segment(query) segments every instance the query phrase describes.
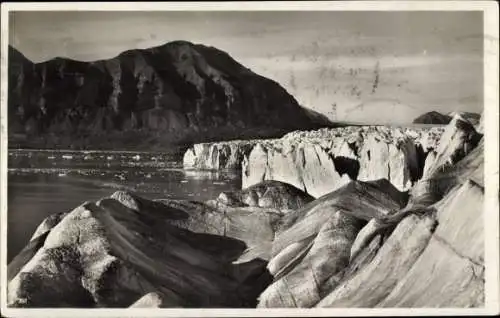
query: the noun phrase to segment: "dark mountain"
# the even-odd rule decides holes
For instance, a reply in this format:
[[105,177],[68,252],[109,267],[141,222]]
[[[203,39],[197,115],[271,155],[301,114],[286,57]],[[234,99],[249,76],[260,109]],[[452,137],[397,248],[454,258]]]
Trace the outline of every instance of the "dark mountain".
[[13,48],[9,46],[9,94],[8,98],[9,116],[9,147],[136,148],[158,148],[203,141],[276,137],[296,129],[312,129],[333,125],[327,118],[303,107],[276,82],[256,74],[233,59],[226,53],[214,48],[183,41],[174,41],[158,47],[125,51],[113,59],[90,62],[84,62],[63,58],[57,58],[41,63],[33,63]]
[[458,114],[463,118],[467,120],[474,125],[478,125],[481,115],[477,113],[469,112],[451,112],[447,114],[442,114],[436,111],[432,111],[423,114],[415,119],[414,118],[413,124],[446,124],[450,123],[453,117]]
[[416,124],[447,124],[451,121],[452,117],[447,115],[445,115],[435,111],[431,111],[423,114],[415,119],[414,119],[413,123]]

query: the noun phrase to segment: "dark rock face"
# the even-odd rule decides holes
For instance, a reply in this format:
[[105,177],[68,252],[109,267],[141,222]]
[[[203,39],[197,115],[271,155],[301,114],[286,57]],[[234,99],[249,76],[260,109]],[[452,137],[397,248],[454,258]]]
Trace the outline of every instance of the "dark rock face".
[[13,48],[9,46],[9,136],[14,145],[26,143],[29,138],[37,146],[86,146],[104,147],[108,144],[119,142],[124,146],[145,146],[228,139],[278,136],[295,129],[310,129],[331,124],[326,118],[299,106],[294,98],[275,82],[254,73],[237,62],[227,54],[215,48],[182,41],[177,41],[149,49],[126,51],[114,58],[92,62],[83,62],[62,58],[57,58],[41,63],[34,64]]

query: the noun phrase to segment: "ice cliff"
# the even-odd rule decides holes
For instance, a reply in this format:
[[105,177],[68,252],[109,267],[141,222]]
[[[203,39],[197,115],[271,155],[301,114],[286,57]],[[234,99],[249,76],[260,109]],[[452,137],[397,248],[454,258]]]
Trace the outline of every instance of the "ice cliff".
[[410,128],[379,126],[351,126],[349,127],[292,132],[279,139],[275,139],[196,144],[185,152],[183,163],[186,168],[218,169],[231,168],[242,168],[242,187],[245,188],[265,180],[275,180],[285,182],[305,191],[315,197],[319,197],[336,189],[352,180],[368,181],[384,178],[388,180],[400,191],[407,191],[422,175],[427,154],[436,150],[445,127],[419,128]]

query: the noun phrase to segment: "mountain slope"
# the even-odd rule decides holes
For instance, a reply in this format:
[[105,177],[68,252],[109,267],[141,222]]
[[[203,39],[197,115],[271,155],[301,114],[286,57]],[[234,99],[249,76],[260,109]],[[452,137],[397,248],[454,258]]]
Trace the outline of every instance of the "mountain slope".
[[435,111],[431,111],[424,114],[414,119],[413,123],[418,124],[447,124],[451,121],[452,117],[448,115],[445,115]]
[[423,114],[418,117],[414,119],[413,124],[446,124],[450,123],[455,116],[458,115],[462,117],[474,125],[478,125],[481,115],[477,113],[469,112],[451,112],[447,114],[443,114],[435,111],[431,111]]
[[77,147],[104,147],[108,145],[130,147],[179,144],[200,141],[279,136],[295,129],[309,129],[332,125],[325,117],[304,108],[277,83],[254,73],[237,62],[226,53],[214,48],[183,41],[174,41],[158,47],[126,51],[111,59],[92,62],[82,62],[64,58],[56,58],[45,62],[34,64],[13,48],[9,46],[9,136],[12,145],[25,143],[29,140],[41,147],[64,147],[71,144]]

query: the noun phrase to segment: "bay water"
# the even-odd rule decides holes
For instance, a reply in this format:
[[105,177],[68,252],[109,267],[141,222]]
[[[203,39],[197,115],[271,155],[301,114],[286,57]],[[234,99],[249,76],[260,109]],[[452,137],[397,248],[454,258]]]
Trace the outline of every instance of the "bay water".
[[130,191],[140,196],[151,199],[159,199],[164,198],[203,201],[216,198],[220,192],[239,189],[241,185],[241,174],[236,171],[208,171],[183,169],[178,156],[167,153],[158,153],[119,151],[75,151],[37,150],[9,150],[8,162],[7,241],[8,263],[26,245],[39,224],[50,214],[69,211],[87,201],[94,201],[107,196],[118,190]]

